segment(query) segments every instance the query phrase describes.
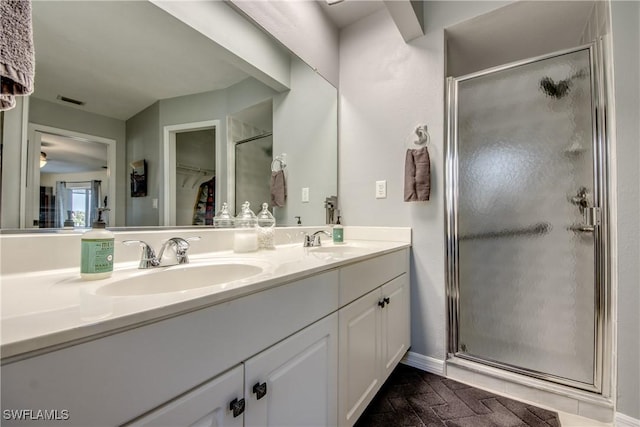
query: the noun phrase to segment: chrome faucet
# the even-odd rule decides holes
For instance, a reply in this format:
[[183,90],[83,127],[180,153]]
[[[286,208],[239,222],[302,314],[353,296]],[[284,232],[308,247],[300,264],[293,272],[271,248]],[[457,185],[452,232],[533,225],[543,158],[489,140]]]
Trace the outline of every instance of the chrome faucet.
[[[189,241],[200,240],[200,237],[194,237],[186,239],[179,237],[173,237],[164,242],[161,247],[159,254],[156,256],[155,252],[151,246],[145,242],[140,240],[126,240],[122,242],[126,245],[139,244],[142,249],[141,257],[138,269],[147,269],[162,266],[168,266],[180,264],[185,264],[189,263],[187,252],[190,246]],[[174,248],[175,262],[162,264],[162,259],[165,252],[168,247]]]
[[303,247],[317,247],[321,246],[321,238],[320,234],[323,234],[331,238],[332,234],[324,230],[319,230],[312,234],[305,233],[304,238]]

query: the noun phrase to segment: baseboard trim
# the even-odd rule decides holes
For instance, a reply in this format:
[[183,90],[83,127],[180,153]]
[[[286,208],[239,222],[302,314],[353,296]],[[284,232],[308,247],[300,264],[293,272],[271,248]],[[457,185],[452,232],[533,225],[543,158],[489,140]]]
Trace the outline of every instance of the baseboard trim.
[[413,352],[407,352],[401,361],[403,364],[414,367],[421,370],[443,376],[445,375],[445,364],[444,360],[441,360],[420,354]]
[[616,411],[615,418],[615,426],[618,427],[640,427],[640,419],[636,419],[624,414],[617,412]]

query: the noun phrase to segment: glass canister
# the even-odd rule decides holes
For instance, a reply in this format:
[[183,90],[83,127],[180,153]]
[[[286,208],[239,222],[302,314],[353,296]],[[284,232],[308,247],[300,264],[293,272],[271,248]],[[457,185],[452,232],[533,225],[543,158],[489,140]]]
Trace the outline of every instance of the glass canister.
[[228,209],[228,203],[224,202],[221,209],[215,216],[213,220],[213,224],[215,228],[234,228],[234,217],[230,213]]
[[255,214],[251,211],[249,202],[245,201],[242,206],[240,213],[235,218],[234,222],[235,227],[233,252],[252,252],[258,250],[257,218]]
[[260,249],[275,249],[275,228],[276,220],[269,210],[267,203],[262,203],[262,211],[257,215],[258,229],[258,244]]

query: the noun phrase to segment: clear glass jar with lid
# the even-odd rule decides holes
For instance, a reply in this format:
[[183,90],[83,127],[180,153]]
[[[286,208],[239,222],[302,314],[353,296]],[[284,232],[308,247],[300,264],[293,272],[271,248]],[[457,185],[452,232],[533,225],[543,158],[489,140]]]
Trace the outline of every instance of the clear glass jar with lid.
[[257,215],[258,227],[258,242],[259,248],[266,249],[275,249],[275,228],[276,220],[269,210],[267,203],[262,203],[262,211]]
[[234,218],[231,214],[228,209],[228,203],[224,202],[221,209],[215,216],[213,220],[213,224],[215,228],[234,228]]
[[245,201],[242,206],[240,213],[235,218],[234,222],[235,227],[233,252],[252,252],[258,250],[257,217],[251,210],[249,201]]

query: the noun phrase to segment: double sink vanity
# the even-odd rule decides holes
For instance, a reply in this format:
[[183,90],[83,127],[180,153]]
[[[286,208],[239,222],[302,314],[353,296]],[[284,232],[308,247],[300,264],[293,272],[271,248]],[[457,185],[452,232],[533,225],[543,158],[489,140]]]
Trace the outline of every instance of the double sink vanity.
[[[41,264],[29,266],[18,258],[30,236],[2,236],[2,393],[3,425],[25,425],[42,423],[33,417],[46,415],[47,425],[282,426],[352,426],[409,348],[409,251],[412,232],[407,228],[345,227],[345,244],[304,248],[301,234],[315,230],[296,227],[276,229],[276,249],[238,255],[229,250],[233,231],[204,229],[116,233],[116,267],[110,279],[88,282],[79,280],[78,261],[79,235],[38,236]],[[156,244],[175,236],[201,238],[191,244],[189,264],[138,270],[139,249],[127,247],[120,242],[133,238]],[[32,410],[9,414],[6,410]]]

